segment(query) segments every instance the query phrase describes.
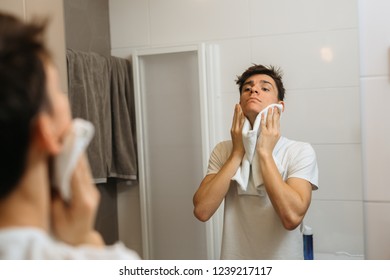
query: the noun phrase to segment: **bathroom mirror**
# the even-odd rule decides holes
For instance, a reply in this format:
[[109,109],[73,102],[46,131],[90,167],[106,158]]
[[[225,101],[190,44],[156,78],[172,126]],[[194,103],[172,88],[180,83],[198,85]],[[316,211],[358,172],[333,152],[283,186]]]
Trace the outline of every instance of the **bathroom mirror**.
[[[320,173],[319,190],[313,193],[313,200],[305,222],[314,229],[315,259],[364,259],[363,190],[360,115],[358,3],[354,0],[342,1],[305,0],[298,3],[286,0],[268,1],[227,1],[186,1],[179,0],[163,1],[107,1],[109,15],[111,54],[133,60],[139,74],[134,73],[140,90],[147,92],[138,106],[143,115],[137,122],[144,135],[140,145],[150,145],[149,149],[144,150],[144,175],[153,186],[157,180],[168,189],[173,186],[168,183],[176,175],[174,166],[180,161],[185,163],[195,171],[187,176],[192,181],[185,186],[185,179],[177,180],[177,190],[172,190],[178,198],[166,197],[168,193],[155,187],[154,192],[147,194],[143,186],[131,188],[123,185],[118,193],[118,214],[119,238],[148,258],[163,259],[198,258],[218,258],[221,218],[217,215],[211,224],[198,222],[192,215],[192,204],[190,195],[198,186],[205,172],[209,153],[217,142],[228,139],[234,106],[238,101],[238,92],[234,79],[253,63],[271,64],[280,66],[285,74],[286,98],[286,109],[282,121],[283,133],[286,137],[311,143],[316,151]],[[203,89],[198,81],[215,74],[215,69],[200,68],[199,59],[208,55],[199,47],[203,41],[219,47],[218,79],[208,79]],[[193,86],[187,95],[169,96],[170,86],[177,87],[182,84],[165,84],[169,76],[176,76],[182,73],[191,74],[182,81]],[[177,244],[192,243],[179,246],[157,240],[158,235],[169,235],[173,229],[180,234]],[[194,150],[183,152],[177,137],[177,126],[187,129],[181,136],[184,142],[191,142]],[[186,123],[174,122],[170,131],[162,127],[172,117]],[[178,214],[177,218],[160,221],[159,215],[167,215]],[[163,150],[151,140],[165,141]],[[196,239],[184,238],[190,230],[196,235]],[[183,115],[183,105],[179,102],[184,102],[190,116]],[[209,90],[211,81],[215,81],[217,90]],[[164,158],[174,160],[173,164],[166,164]],[[162,82],[155,82],[161,75],[165,75]],[[167,201],[163,204],[156,203],[163,197]],[[161,99],[155,98],[160,94],[168,95]],[[174,248],[170,254],[166,246]],[[182,160],[181,155],[193,161]],[[176,149],[170,150],[172,142]],[[182,187],[188,191],[184,195]]]

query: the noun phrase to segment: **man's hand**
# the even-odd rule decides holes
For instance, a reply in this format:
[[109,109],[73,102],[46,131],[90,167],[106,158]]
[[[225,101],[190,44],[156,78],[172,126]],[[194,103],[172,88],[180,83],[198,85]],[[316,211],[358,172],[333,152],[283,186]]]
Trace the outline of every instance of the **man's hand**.
[[193,198],[194,210],[194,214],[199,220],[204,222],[210,219],[225,198],[230,186],[231,178],[233,177],[240,165],[245,152],[242,139],[242,130],[245,118],[240,105],[236,103],[234,114],[231,130],[231,134],[233,146],[232,151],[229,157],[218,172],[215,174],[209,174],[205,176],[200,185]]
[[257,150],[260,156],[268,156],[272,155],[273,150],[275,146],[281,135],[280,130],[280,117],[281,113],[277,107],[273,107],[268,109],[267,115],[266,119],[262,113],[260,127],[261,125],[261,132],[259,138],[257,142]]
[[242,138],[242,131],[245,119],[241,106],[238,104],[236,104],[235,107],[234,115],[231,130],[231,135],[233,147],[232,152],[232,156],[237,156],[241,159],[242,159],[245,153],[245,151]]
[[71,199],[69,204],[65,202],[62,198],[58,196],[53,198],[52,205],[52,228],[56,237],[65,242],[72,245],[78,245],[87,244],[99,246],[105,245],[100,235],[94,229],[95,218],[100,198],[100,194],[93,182],[92,176],[86,155],[83,154],[77,164],[71,180]]

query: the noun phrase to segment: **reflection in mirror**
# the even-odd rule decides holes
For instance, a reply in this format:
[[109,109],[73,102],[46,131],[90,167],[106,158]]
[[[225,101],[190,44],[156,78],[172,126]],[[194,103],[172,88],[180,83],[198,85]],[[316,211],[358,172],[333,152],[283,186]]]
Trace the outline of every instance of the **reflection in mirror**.
[[[289,138],[310,143],[316,152],[319,168],[319,190],[313,193],[312,201],[305,220],[312,227],[314,235],[314,259],[364,259],[362,173],[362,164],[360,130],[360,118],[358,24],[357,1],[347,1],[340,5],[339,1],[304,0],[303,8],[288,0],[268,1],[250,1],[250,5],[243,5],[241,1],[230,1],[228,5],[222,0],[212,2],[202,1],[187,1],[185,6],[181,0],[173,0],[168,2],[154,1],[109,1],[109,15],[111,54],[125,58],[131,57],[136,50],[161,46],[180,46],[207,41],[219,45],[220,53],[220,79],[216,80],[219,90],[213,94],[210,110],[213,114],[209,125],[216,128],[210,145],[214,146],[220,141],[230,139],[230,129],[234,105],[240,98],[234,81],[238,75],[252,63],[271,64],[283,68],[286,91],[285,110],[282,120],[282,134]],[[145,213],[139,211],[138,187],[128,188],[123,186],[118,194],[118,238],[140,251],[145,250],[145,240],[141,240],[142,231],[141,222]],[[204,227],[206,238],[198,241],[198,247],[207,246],[207,258],[219,258],[221,237],[210,234],[220,230],[222,223],[212,221]],[[161,251],[155,258],[181,258],[186,252],[163,256]],[[185,228],[196,222],[195,217],[188,217],[180,227]],[[173,102],[158,110],[173,110],[177,104]],[[171,201],[167,208],[178,207],[184,202],[177,203]],[[184,206],[176,211],[190,211],[191,206]],[[267,10],[262,16],[257,15],[259,10]],[[199,182],[194,186],[182,186],[190,189],[198,187]],[[160,221],[160,228],[164,228],[164,221]],[[168,138],[177,139],[171,133]],[[328,14],[336,15],[329,20]],[[187,20],[183,25],[183,14]]]

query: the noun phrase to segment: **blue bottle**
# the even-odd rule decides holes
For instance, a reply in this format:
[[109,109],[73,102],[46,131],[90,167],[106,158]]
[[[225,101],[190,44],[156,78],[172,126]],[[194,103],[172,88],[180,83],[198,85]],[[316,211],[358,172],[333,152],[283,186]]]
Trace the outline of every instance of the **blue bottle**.
[[311,228],[307,226],[304,226],[303,231],[303,246],[304,260],[312,260],[314,259],[313,246],[313,233]]

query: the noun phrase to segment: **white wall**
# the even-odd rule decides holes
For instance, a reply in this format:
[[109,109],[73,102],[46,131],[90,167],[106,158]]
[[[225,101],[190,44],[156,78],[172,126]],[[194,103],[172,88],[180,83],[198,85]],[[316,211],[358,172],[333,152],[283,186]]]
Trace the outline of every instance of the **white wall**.
[[389,183],[387,178],[390,154],[390,122],[387,114],[390,101],[390,74],[389,70],[390,62],[390,19],[388,15],[390,4],[389,0],[359,0],[360,46],[361,69],[360,73],[362,104],[362,113],[364,177],[365,236],[366,258],[371,259],[390,259],[390,192]]
[[362,170],[360,116],[358,25],[358,0],[302,0],[298,1],[282,0],[164,0],[109,0],[112,54],[128,58],[135,48],[171,45],[180,45],[205,42],[219,45],[221,74],[220,81],[221,92],[216,93],[216,113],[217,140],[228,139],[234,105],[240,98],[234,79],[253,63],[272,64],[280,66],[285,71],[285,85],[287,89],[286,110],[282,120],[282,132],[287,137],[312,143],[317,153],[320,171],[320,190],[314,193],[313,201],[306,221],[314,228],[316,258],[362,258],[364,253],[363,239]]

